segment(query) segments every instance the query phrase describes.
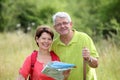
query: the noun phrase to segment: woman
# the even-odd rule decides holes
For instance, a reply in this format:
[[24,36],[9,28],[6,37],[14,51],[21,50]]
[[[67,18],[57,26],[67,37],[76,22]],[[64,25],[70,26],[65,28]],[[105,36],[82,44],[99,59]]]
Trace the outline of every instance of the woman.
[[30,74],[30,79],[28,80],[54,80],[53,78],[49,77],[46,75],[41,73],[42,70],[47,63],[53,61],[60,61],[57,55],[53,54],[55,53],[51,51],[49,51],[49,47],[50,48],[53,41],[54,34],[52,30],[47,26],[41,25],[43,26],[38,27],[36,31],[35,38],[35,40],[39,48],[39,49],[38,51],[34,51],[33,53],[37,53],[36,57],[36,61],[34,62],[34,66],[32,70],[31,69],[32,58],[31,55],[27,57],[23,65],[20,69],[19,71],[19,75],[18,80],[26,80]]

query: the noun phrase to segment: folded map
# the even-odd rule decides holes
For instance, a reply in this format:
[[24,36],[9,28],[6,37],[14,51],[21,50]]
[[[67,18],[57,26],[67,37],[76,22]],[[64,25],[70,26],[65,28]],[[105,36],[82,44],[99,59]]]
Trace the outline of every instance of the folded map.
[[42,73],[45,74],[50,77],[54,78],[56,80],[63,80],[64,78],[63,72],[67,70],[75,68],[75,66],[76,65],[67,63],[56,61],[52,61],[54,62],[50,62],[43,68]]

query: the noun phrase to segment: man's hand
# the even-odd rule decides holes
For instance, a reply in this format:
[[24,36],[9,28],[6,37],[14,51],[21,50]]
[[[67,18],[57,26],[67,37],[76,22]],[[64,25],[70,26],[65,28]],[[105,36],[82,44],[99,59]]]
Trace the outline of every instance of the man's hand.
[[82,51],[82,54],[83,58],[89,65],[90,66],[93,68],[96,68],[98,65],[98,59],[90,56],[90,50],[88,48],[84,47]]
[[82,55],[85,61],[89,61],[90,59],[90,52],[88,48],[84,47],[82,51]]

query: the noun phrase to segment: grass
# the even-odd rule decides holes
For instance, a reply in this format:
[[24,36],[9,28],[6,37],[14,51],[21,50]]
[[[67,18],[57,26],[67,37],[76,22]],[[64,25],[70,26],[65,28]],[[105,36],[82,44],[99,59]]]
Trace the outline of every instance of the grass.
[[120,51],[118,47],[116,47],[116,46],[113,42],[109,41],[109,42],[103,40],[103,41],[98,44],[97,45],[98,50],[100,54],[99,63],[99,67],[97,69],[97,75],[99,80],[119,80],[120,78],[119,73],[120,75],[120,66],[119,65],[120,61],[119,63],[120,57],[119,59],[120,53]]
[[[35,44],[34,37],[31,35],[21,33],[17,33],[13,32],[15,33],[0,33],[0,66],[1,64],[0,69],[0,80],[15,80],[18,75],[18,73],[19,69],[23,62],[26,56],[30,54],[34,49],[37,49],[36,42]],[[108,42],[104,40],[102,40],[97,43],[96,44],[97,49],[100,54],[99,62],[99,66],[100,67],[96,68],[98,80],[119,80],[120,78],[119,73],[120,75],[120,68],[119,64],[120,58],[119,59],[120,54],[120,50],[117,48],[115,44],[110,41]]]
[[0,80],[12,80],[16,79],[16,78],[18,75],[18,71],[24,60],[26,56],[30,54],[36,47],[35,45],[37,45],[33,42],[35,42],[34,39],[34,37],[32,37],[29,35],[21,33],[17,34],[18,33],[6,33],[4,34],[0,34],[0,66],[1,64],[0,69]]

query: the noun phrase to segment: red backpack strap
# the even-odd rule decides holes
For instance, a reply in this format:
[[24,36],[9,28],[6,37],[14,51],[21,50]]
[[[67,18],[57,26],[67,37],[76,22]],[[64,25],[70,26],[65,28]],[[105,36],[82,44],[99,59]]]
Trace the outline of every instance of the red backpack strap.
[[30,77],[32,77],[34,67],[35,61],[36,63],[38,51],[34,50],[31,55],[31,67],[29,80],[30,80]]
[[52,58],[52,61],[60,61],[59,57],[53,52],[55,51],[50,51],[50,54]]

